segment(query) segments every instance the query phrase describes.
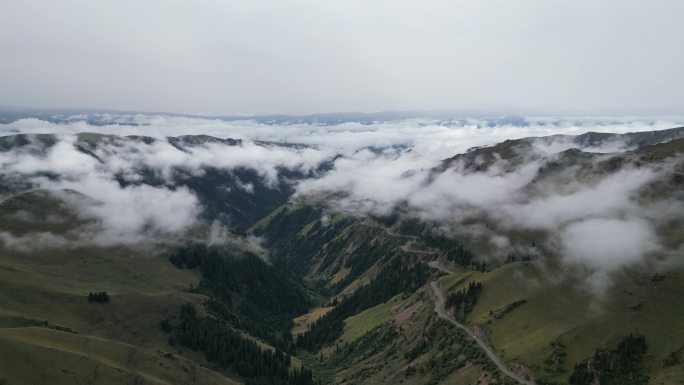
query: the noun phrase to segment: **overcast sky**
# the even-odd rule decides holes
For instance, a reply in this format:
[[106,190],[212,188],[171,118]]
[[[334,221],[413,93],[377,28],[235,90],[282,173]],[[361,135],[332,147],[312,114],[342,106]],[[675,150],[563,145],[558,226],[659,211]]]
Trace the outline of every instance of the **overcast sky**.
[[117,0],[0,0],[0,105],[43,107],[78,107],[201,113],[307,113],[331,111],[375,111],[389,109],[437,109],[527,114],[652,115],[684,114],[684,27],[684,0],[503,0],[437,1],[361,0],[291,1],[235,0],[231,1]]

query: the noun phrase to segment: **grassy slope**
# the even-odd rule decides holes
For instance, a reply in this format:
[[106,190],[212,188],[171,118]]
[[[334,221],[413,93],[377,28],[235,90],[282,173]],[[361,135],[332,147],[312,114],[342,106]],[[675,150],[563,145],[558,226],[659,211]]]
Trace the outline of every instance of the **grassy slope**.
[[303,333],[307,330],[309,326],[333,308],[331,307],[324,307],[317,307],[313,309],[309,312],[303,315],[299,316],[294,319],[294,325],[292,331],[293,336],[295,336]]
[[[121,248],[99,248],[95,247],[40,249],[21,251],[0,247],[0,352],[6,352],[0,361],[0,379],[6,378],[10,384],[33,383],[73,384],[97,377],[96,383],[128,383],[138,374],[147,383],[177,383],[175,379],[185,378],[186,373],[195,373],[199,383],[231,384],[235,382],[197,364],[206,364],[200,355],[189,352],[183,353],[197,362],[165,357],[163,352],[173,350],[159,326],[161,318],[176,316],[180,304],[191,302],[199,305],[204,297],[184,292],[188,285],[198,281],[197,273],[175,268],[158,250],[139,251]],[[22,194],[22,204],[33,201],[42,213],[60,207],[41,192]],[[6,213],[16,209],[16,201],[9,200],[0,205],[0,230],[9,231],[16,230],[17,221]],[[139,351],[143,363],[131,369],[120,362],[128,349]],[[111,302],[107,304],[92,304],[87,301],[87,292],[105,290],[110,294]],[[52,327],[68,328],[78,334],[35,326],[46,322]],[[67,223],[59,225],[65,232],[73,223]]]
[[378,305],[346,319],[343,335],[340,338],[340,342],[350,342],[355,340],[376,327],[391,320],[403,311],[420,300],[417,298],[424,298],[425,294],[421,292],[417,292],[409,297],[403,299],[401,294],[394,297],[385,303]]
[[[473,311],[468,318],[469,324],[484,324],[491,331],[490,342],[506,360],[522,362],[547,379],[565,381],[575,363],[593,354],[595,348],[603,344],[615,344],[620,337],[631,332],[639,332],[646,336],[649,347],[648,367],[652,377],[657,378],[676,377],[677,370],[670,368],[663,370],[658,363],[669,353],[684,345],[684,309],[681,305],[681,300],[684,296],[684,270],[669,273],[661,283],[651,282],[651,274],[636,270],[612,276],[612,285],[604,295],[598,296],[589,293],[581,281],[574,281],[569,277],[562,278],[551,268],[541,269],[528,261],[505,265],[489,273],[471,272],[459,287],[472,279],[483,283],[483,290]],[[543,361],[551,352],[550,342],[560,340],[567,348],[566,373],[557,375],[543,372]],[[528,302],[497,320],[490,317],[490,310],[501,309],[510,303],[522,299]],[[454,274],[450,279],[454,282],[459,281]],[[637,304],[643,304],[635,310]]]
[[[400,334],[390,341],[375,341],[366,349],[377,349],[373,353],[367,350],[355,351],[351,356],[340,360],[333,345],[322,349],[322,354],[326,358],[322,363],[319,359],[321,353],[311,354],[303,353],[302,357],[307,367],[311,367],[326,380],[344,384],[404,384],[409,385],[430,384],[437,371],[444,371],[439,376],[439,384],[487,384],[495,380],[491,372],[475,359],[465,357],[462,352],[467,338],[451,325],[445,322],[439,324],[443,332],[454,340],[447,342],[443,333],[433,338],[431,347],[424,351],[412,360],[407,360],[403,355],[427,337],[428,330],[436,326],[437,319],[434,314],[434,303],[430,297],[427,286],[406,298],[399,295],[394,297],[386,303],[375,306],[345,320],[344,335],[338,340],[343,352],[346,345],[363,339],[375,332],[392,328]],[[412,309],[411,315],[398,324],[394,319],[408,308]],[[417,368],[416,373],[410,375],[406,372],[409,366]],[[431,362],[440,363],[440,368],[431,369]],[[461,360],[467,361],[464,366],[452,365]]]
[[[34,375],[36,371],[24,371],[17,363],[30,358],[36,360],[45,359],[54,363],[41,368],[41,376],[52,378],[49,383],[58,383],[67,375],[60,371],[70,363],[84,362],[83,366],[74,366],[74,376],[88,376],[87,368],[102,367],[102,370],[119,372],[122,349],[140,350],[144,361],[155,360],[162,362],[160,351],[172,351],[159,327],[161,318],[175,316],[180,305],[187,302],[200,303],[202,297],[185,293],[181,290],[197,278],[185,271],[167,269],[166,259],[156,258],[145,260],[143,256],[118,255],[91,249],[62,254],[55,252],[42,256],[51,260],[41,264],[40,256],[8,256],[6,251],[0,251],[0,327],[0,345],[24,355],[14,355],[2,360],[0,371],[9,379],[14,375]],[[189,362],[184,365],[174,365],[170,360],[162,377],[149,369],[155,366],[142,366],[128,371],[140,373],[152,382],[170,383],[173,378],[182,378],[186,368],[193,367],[200,377],[215,383],[234,383],[224,377]],[[110,304],[91,304],[87,302],[87,292],[93,290],[107,290],[111,298]],[[77,334],[32,326],[47,321],[49,325],[72,329]],[[76,341],[97,340],[99,348],[97,355],[92,354],[93,343]],[[26,383],[25,378],[12,383]],[[191,355],[200,362],[202,357]]]
[[[612,286],[604,295],[598,297],[590,293],[587,285],[575,277],[564,267],[565,273],[560,274],[553,261],[543,268],[531,262],[519,262],[505,265],[485,273],[466,269],[443,278],[445,287],[459,288],[471,280],[484,282],[484,289],[474,310],[467,319],[470,324],[485,325],[489,330],[491,343],[506,361],[522,363],[544,379],[561,382],[566,382],[574,364],[590,356],[602,343],[615,344],[621,336],[633,332],[645,334],[649,343],[648,367],[654,383],[669,384],[684,377],[681,368],[661,368],[659,364],[664,357],[684,344],[684,308],[679,303],[684,296],[684,271],[672,272],[660,283],[649,282],[653,273],[645,267],[612,276]],[[389,320],[401,309],[415,302],[415,298],[403,299],[396,297],[391,300],[347,319],[341,344],[357,340],[367,332]],[[544,361],[552,352],[551,341],[561,341],[566,347],[565,373],[547,373],[544,368]],[[528,301],[500,319],[493,318],[489,312],[500,310],[510,303],[523,299]],[[369,271],[351,283],[343,292],[348,292],[369,279]],[[334,346],[322,349],[325,356],[334,353]],[[538,240],[540,234],[530,234],[530,242]]]
[[91,336],[64,332],[38,327],[24,327],[22,328],[0,328],[0,371],[9,384],[71,384],[80,383],[117,384],[136,383],[165,384],[192,383],[193,378],[200,383],[225,384],[237,384],[206,368],[197,366],[194,362],[172,353],[160,349],[146,348]]

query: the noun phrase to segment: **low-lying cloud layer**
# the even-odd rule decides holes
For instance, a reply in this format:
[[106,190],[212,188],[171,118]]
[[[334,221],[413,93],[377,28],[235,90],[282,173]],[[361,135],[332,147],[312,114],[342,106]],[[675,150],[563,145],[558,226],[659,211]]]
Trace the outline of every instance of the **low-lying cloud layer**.
[[[410,215],[438,224],[447,235],[490,246],[488,254],[479,254],[480,258],[503,260],[511,255],[535,258],[540,255],[560,257],[565,264],[582,267],[586,273],[585,286],[595,293],[601,293],[610,285],[610,274],[628,266],[659,262],[648,257],[666,250],[661,240],[675,216],[684,212],[682,197],[642,198],[643,194],[652,190],[656,181],[671,180],[672,174],[668,164],[661,167],[637,167],[629,165],[615,172],[584,171],[580,168],[600,168],[598,163],[610,157],[600,155],[583,166],[570,164],[549,181],[543,179],[546,167],[557,159],[555,155],[530,161],[512,168],[504,159],[481,171],[470,170],[462,163],[457,163],[443,172],[437,173],[412,152],[373,157],[365,153],[336,161],[333,170],[321,178],[302,182],[298,187],[298,193],[305,196],[324,191],[339,192],[329,205],[336,210],[384,215],[399,207]],[[549,155],[546,149],[539,152]]]
[[[492,124],[476,120],[441,121],[420,119],[360,124],[266,124],[248,120],[227,122],[222,120],[140,115],[125,118],[139,126],[115,124],[92,126],[79,119],[61,124],[29,119],[0,126],[0,133],[58,133],[58,142],[44,150],[39,142],[0,153],[0,174],[6,182],[17,176],[29,180],[33,188],[72,189],[88,196],[79,206],[82,216],[97,219],[98,227],[89,236],[90,241],[103,245],[135,243],[182,234],[197,223],[204,205],[192,190],[177,183],[177,172],[200,176],[209,167],[225,170],[253,169],[267,188],[276,189],[283,180],[295,189],[297,197],[330,196],[329,207],[359,213],[388,214],[398,207],[411,215],[438,223],[447,232],[492,246],[491,257],[503,257],[511,251],[533,253],[548,252],[562,257],[564,261],[608,274],[626,265],[644,262],[645,257],[664,248],[659,233],[674,212],[684,212],[680,196],[643,199],[643,191],[657,181],[670,179],[673,161],[652,167],[627,163],[613,170],[604,169],[611,152],[631,149],[630,144],[617,140],[580,145],[566,136],[534,141],[506,156],[495,152],[489,161],[475,152],[451,162],[445,170],[438,167],[442,161],[475,146],[492,145],[507,139],[595,131],[617,133],[647,131],[677,126],[678,120],[582,119],[528,119],[526,125]],[[165,137],[192,133],[243,139],[238,144],[212,140],[173,142]],[[127,139],[100,137],[96,143],[75,137],[76,132],[150,136],[156,140]],[[543,234],[535,246],[512,235],[522,232]],[[238,180],[234,187],[255,195],[255,184]],[[282,177],[283,170],[298,171],[302,177],[297,181]],[[577,147],[594,155],[575,155],[563,151]],[[299,143],[305,146],[280,146],[257,141]],[[2,238],[7,245],[18,242],[4,234]],[[238,205],[242,202],[224,202],[228,205]]]
[[[6,189],[12,190],[12,180],[20,180],[32,189],[74,190],[88,197],[75,205],[83,218],[94,218],[98,221],[95,229],[91,226],[86,237],[87,241],[102,245],[139,243],[151,240],[164,241],[170,236],[182,234],[196,223],[204,205],[191,190],[177,183],[175,176],[178,172],[200,176],[207,167],[229,170],[239,168],[254,169],[268,187],[277,188],[278,170],[283,169],[308,172],[326,159],[327,154],[315,149],[261,145],[248,141],[233,145],[209,142],[178,148],[164,138],[151,142],[143,140],[99,137],[96,145],[80,140],[73,134],[57,135],[55,144],[47,147],[34,137],[28,137],[33,143],[0,153],[0,166]],[[253,194],[254,185],[238,181],[238,187]],[[226,202],[237,205],[241,202]]]
[[638,219],[628,219],[624,220],[616,219],[595,218],[572,223],[562,230],[561,237],[562,246],[566,257],[574,261],[581,262],[601,270],[612,270],[626,264],[639,262],[644,254],[658,249],[657,237],[649,223]]
[[[102,124],[90,125],[85,120],[88,116],[61,117],[69,123],[56,123],[35,119],[23,119],[7,124],[0,124],[0,134],[27,133],[54,133],[69,134],[92,132],[115,135],[140,135],[159,137],[203,134],[221,138],[245,139],[304,144],[333,149],[336,153],[349,153],[365,147],[388,147],[395,146],[408,147],[431,160],[438,160],[450,157],[476,146],[490,145],[509,139],[544,136],[561,134],[576,135],[591,131],[613,133],[639,132],[672,128],[684,125],[684,117],[648,118],[527,118],[522,122],[510,123],[505,120],[477,119],[473,118],[448,120],[430,119],[409,119],[372,122],[340,122],[302,123],[276,120],[267,124],[248,119],[232,121],[215,119],[167,116],[161,115],[101,115]],[[561,140],[552,142],[568,148],[568,144]]]

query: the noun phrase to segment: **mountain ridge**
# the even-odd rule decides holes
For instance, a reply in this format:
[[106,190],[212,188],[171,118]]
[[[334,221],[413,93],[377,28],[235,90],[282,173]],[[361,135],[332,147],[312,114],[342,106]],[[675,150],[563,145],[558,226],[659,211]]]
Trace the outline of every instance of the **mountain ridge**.
[[[143,178],[117,181],[119,189],[152,188],[189,189],[214,214],[231,201],[245,219],[239,229],[208,216],[168,239],[156,236],[154,246],[88,244],[92,224],[80,209],[105,198],[68,190],[22,189],[0,202],[0,314],[0,347],[21,353],[0,359],[0,378],[13,385],[48,378],[54,384],[91,380],[97,383],[172,383],[174,377],[189,383],[307,383],[366,384],[507,383],[511,381],[468,334],[475,335],[520,380],[542,384],[563,384],[581,376],[606,376],[590,365],[602,354],[616,355],[633,334],[645,337],[647,355],[639,356],[625,374],[638,383],[676,384],[684,375],[676,355],[684,343],[684,314],[678,300],[684,292],[678,245],[684,244],[684,222],[666,216],[654,227],[662,248],[647,251],[642,259],[605,272],[606,287],[593,288],[590,279],[602,266],[569,262],[556,237],[567,225],[592,223],[598,214],[589,207],[588,219],[563,219],[562,229],[510,226],[488,207],[469,202],[470,210],[444,219],[427,217],[408,200],[383,213],[350,211],[336,203],[349,194],[295,194],[292,171],[277,175],[282,184],[271,189],[257,171],[207,169],[169,188],[167,180],[141,167]],[[444,161],[419,188],[428,189],[455,178],[516,175],[530,164],[539,164],[514,191],[503,208],[588,194],[590,198],[604,186],[614,199],[622,179],[644,178],[627,192],[626,204],[647,208],[676,203],[684,194],[684,182],[680,179],[683,127],[658,134],[622,136],[637,148],[605,153],[572,148],[553,153],[534,152],[536,138],[508,141],[485,148],[477,148]],[[206,136],[182,136],[163,140],[178,149],[211,143],[235,150],[244,142]],[[0,138],[3,154],[30,148],[33,140],[46,147],[55,145],[51,136]],[[97,164],[107,161],[98,154],[102,137],[86,133],[76,140]],[[235,358],[238,352],[200,338],[210,331],[217,341],[232,341],[256,361]],[[55,361],[55,365],[31,372],[18,363],[33,356]],[[271,377],[260,379],[248,365],[273,360]],[[318,178],[336,170],[332,164],[308,173],[295,171],[295,179]],[[211,196],[214,186],[231,181],[241,194]],[[614,140],[616,136],[579,135],[591,147]],[[438,281],[444,293],[444,313],[434,312],[440,302],[430,286]],[[88,292],[107,292],[110,303],[88,303]],[[160,139],[132,136],[124,139],[145,148]],[[627,212],[613,221],[621,227],[634,214]],[[461,320],[465,332],[438,315]],[[66,237],[61,246],[45,234]],[[495,245],[488,233],[507,239]],[[455,200],[448,210],[460,210],[462,203]],[[280,306],[261,307],[278,297]],[[78,357],[85,357],[82,368],[73,364]],[[94,376],[100,366],[108,378]],[[52,343],[59,354],[45,350]],[[592,367],[587,375],[577,367]],[[67,174],[48,177],[69,179]],[[68,239],[80,235],[78,243]],[[27,156],[44,156],[30,151]]]

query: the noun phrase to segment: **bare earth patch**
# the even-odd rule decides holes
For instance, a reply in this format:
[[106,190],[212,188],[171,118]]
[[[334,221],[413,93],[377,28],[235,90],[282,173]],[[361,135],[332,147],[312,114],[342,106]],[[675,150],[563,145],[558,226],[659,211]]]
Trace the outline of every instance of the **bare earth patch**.
[[393,320],[396,325],[400,325],[404,322],[418,309],[423,305],[423,301],[418,301],[395,316]]

